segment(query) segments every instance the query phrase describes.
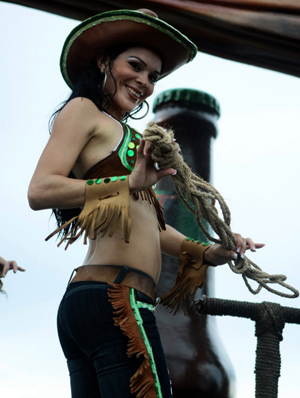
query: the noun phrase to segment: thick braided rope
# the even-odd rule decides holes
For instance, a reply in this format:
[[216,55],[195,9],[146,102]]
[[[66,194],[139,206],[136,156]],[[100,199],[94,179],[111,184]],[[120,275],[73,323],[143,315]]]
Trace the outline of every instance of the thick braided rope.
[[[235,250],[236,246],[235,237],[230,227],[231,217],[229,208],[220,194],[213,186],[192,172],[188,165],[184,161],[179,146],[174,139],[174,135],[172,130],[166,130],[152,122],[150,122],[143,134],[143,138],[151,143],[152,155],[152,159],[157,162],[161,170],[171,167],[177,169],[177,174],[172,177],[177,193],[184,204],[195,216],[198,225],[204,234],[210,241],[222,244],[223,247],[229,250]],[[248,258],[245,257],[235,262],[229,260],[228,263],[231,269],[234,273],[241,274],[247,287],[251,293],[255,294],[259,293],[262,287],[273,293],[286,298],[295,298],[299,296],[299,292],[293,287],[285,283],[286,275],[270,275],[265,272]],[[212,237],[202,222],[203,218],[207,221],[219,239]],[[279,284],[293,293],[284,293],[270,287],[271,284]],[[257,289],[253,289],[249,283],[249,279],[255,280],[258,284]],[[220,207],[222,214],[220,218],[216,205]]]

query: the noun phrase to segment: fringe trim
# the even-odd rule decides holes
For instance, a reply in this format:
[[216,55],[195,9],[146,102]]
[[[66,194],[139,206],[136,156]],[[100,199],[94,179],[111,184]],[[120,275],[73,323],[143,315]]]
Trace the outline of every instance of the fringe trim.
[[204,247],[199,247],[200,251],[201,251],[200,258],[196,258],[190,254],[190,252],[186,250],[180,254],[180,268],[179,268],[175,284],[171,291],[164,295],[161,299],[161,303],[171,309],[170,313],[174,311],[174,315],[180,310],[181,304],[185,315],[187,315],[186,302],[187,297],[190,293],[193,301],[198,288],[202,288],[206,280],[207,269],[209,265],[203,263],[203,255],[209,246]]
[[65,250],[79,238],[84,234],[84,245],[89,237],[94,240],[100,233],[102,238],[107,234],[112,237],[118,226],[119,222],[121,222],[122,239],[128,244],[131,231],[131,223],[129,197],[129,188],[128,181],[124,181],[112,182],[98,186],[95,184],[86,186],[86,200],[83,209],[79,215],[74,217],[57,229],[46,238],[46,241],[70,224],[77,219],[77,221],[75,225],[61,240],[58,244],[58,248],[63,242],[68,241],[66,245]]
[[[99,198],[100,193],[96,185],[87,186],[86,197],[86,201],[82,212],[65,223],[49,235],[45,240],[47,241],[77,219],[75,226],[58,242],[58,248],[63,242],[68,241],[65,247],[65,250],[84,234],[84,244],[87,244],[87,238],[96,239],[97,235],[102,234],[101,237],[103,237],[107,234],[112,237],[117,228],[120,220],[121,222],[122,239],[129,243],[131,228],[130,206],[129,199],[129,189],[128,182],[122,184],[117,187],[117,182],[110,183],[110,187],[107,186],[103,189],[107,190],[111,188],[119,191],[108,193],[104,196]],[[165,220],[163,214],[163,209],[159,202],[153,189],[152,188],[139,192],[133,194],[135,199],[139,199],[146,200],[155,207],[158,221],[158,226],[159,230],[166,230]]]
[[155,193],[154,189],[152,187],[146,190],[134,193],[134,197],[138,200],[140,198],[143,200],[147,200],[150,204],[154,205],[156,211],[158,222],[158,226],[160,231],[162,230],[166,230],[166,226],[164,217],[163,212],[163,208],[160,204]]
[[119,326],[123,333],[129,340],[128,344],[127,355],[129,358],[135,356],[137,358],[141,358],[142,362],[135,374],[130,378],[130,389],[132,394],[137,394],[135,398],[157,398],[155,382],[146,345],[142,336],[130,303],[129,288],[126,286],[116,284],[112,284],[113,289],[108,289],[109,301],[111,302],[116,318],[114,316],[115,326]]
[[66,235],[61,240],[58,244],[58,248],[64,241],[69,240],[65,248],[66,249],[84,234],[84,244],[87,244],[87,238],[95,239],[99,233],[103,237],[107,234],[112,237],[117,227],[120,220],[121,220],[122,237],[128,244],[131,230],[131,221],[129,213],[129,208],[125,206],[106,204],[100,202],[93,211],[88,214],[81,214],[78,216],[73,218],[66,223],[47,237],[46,241],[48,240],[73,221],[77,219],[77,222],[73,229]]

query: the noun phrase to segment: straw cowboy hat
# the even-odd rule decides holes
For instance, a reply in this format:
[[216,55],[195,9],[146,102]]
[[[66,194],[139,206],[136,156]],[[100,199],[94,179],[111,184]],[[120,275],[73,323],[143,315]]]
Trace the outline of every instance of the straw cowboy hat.
[[126,44],[141,45],[149,47],[155,51],[162,57],[163,63],[161,78],[169,74],[184,64],[192,60],[197,55],[197,47],[186,36],[170,25],[159,19],[155,13],[149,10],[143,9],[139,10],[120,10],[105,12],[86,19],[71,31],[64,44],[60,60],[60,66],[63,77],[70,88],[73,88],[82,73],[90,64],[100,51],[116,46]]

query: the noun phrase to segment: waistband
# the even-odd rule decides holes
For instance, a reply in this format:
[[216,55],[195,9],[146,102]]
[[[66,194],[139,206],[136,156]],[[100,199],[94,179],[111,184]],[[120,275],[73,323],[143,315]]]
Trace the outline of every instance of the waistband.
[[89,281],[102,282],[110,284],[118,284],[130,287],[140,291],[155,301],[156,284],[150,276],[142,271],[127,266],[111,265],[84,265],[75,269],[76,274],[70,283],[85,281]]

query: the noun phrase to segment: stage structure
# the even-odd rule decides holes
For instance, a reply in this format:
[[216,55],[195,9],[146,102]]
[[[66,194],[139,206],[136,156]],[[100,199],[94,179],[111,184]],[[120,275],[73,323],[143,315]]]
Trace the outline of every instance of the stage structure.
[[198,47],[199,51],[220,57],[300,77],[300,0],[156,0],[109,0],[105,1],[89,0],[50,0],[46,1],[34,0],[7,1],[8,2],[34,8],[78,20],[83,20],[97,13],[117,9],[129,9],[148,8],[154,11],[164,20],[174,26],[188,36]]

